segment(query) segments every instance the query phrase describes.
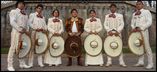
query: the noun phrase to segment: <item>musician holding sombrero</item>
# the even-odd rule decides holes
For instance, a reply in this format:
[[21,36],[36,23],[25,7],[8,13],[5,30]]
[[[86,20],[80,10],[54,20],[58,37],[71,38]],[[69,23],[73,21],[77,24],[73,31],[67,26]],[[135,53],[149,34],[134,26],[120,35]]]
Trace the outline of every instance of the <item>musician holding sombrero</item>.
[[[146,68],[149,69],[153,68],[153,57],[151,48],[149,42],[149,37],[148,28],[151,26],[152,22],[152,17],[150,11],[148,10],[143,9],[144,5],[142,1],[140,1],[140,0],[136,2],[136,11],[133,13],[132,18],[131,24],[132,30],[132,32],[141,32],[141,33],[143,37],[143,43],[144,47],[141,47],[145,49],[144,50],[148,58],[148,64]],[[136,66],[144,66],[144,54],[140,56],[137,64],[133,65]]]
[[111,13],[110,13],[105,16],[104,27],[107,32],[108,37],[105,39],[104,47],[105,51],[108,56],[107,57],[107,63],[106,65],[107,67],[113,64],[112,63],[111,57],[114,57],[119,56],[119,62],[120,66],[126,67],[126,65],[123,59],[122,46],[121,32],[124,26],[123,15],[116,12],[117,8],[118,7],[114,4],[112,4],[111,3],[110,8]]
[[[24,10],[25,8],[25,3],[22,1],[18,1],[16,4],[16,6],[17,8],[13,10],[12,9],[9,15],[10,19],[10,23],[12,27],[11,38],[11,44],[8,54],[8,58],[7,60],[8,64],[7,69],[10,71],[15,71],[14,67],[13,66],[13,58],[15,51],[17,55],[17,52],[19,56],[19,53],[18,53],[21,48],[19,50],[19,43],[21,43],[22,45],[21,36],[22,34],[27,33],[28,33],[29,29],[28,25],[27,24],[28,19],[28,15],[26,14]],[[20,68],[30,68],[29,66],[25,64],[24,58],[20,58],[19,60],[19,64]]]
[[46,17],[44,17],[42,12],[44,8],[42,4],[39,4],[35,7],[36,11],[35,13],[31,13],[29,16],[29,18],[28,22],[30,26],[30,27],[32,30],[31,36],[32,42],[33,43],[32,48],[29,54],[29,58],[28,60],[29,66],[33,67],[34,58],[35,52],[37,55],[38,63],[40,67],[43,67],[44,66],[43,61],[43,54],[44,56],[43,52],[41,53],[37,53],[40,51],[42,51],[42,49],[46,50],[44,49],[46,48],[42,47],[42,45],[45,41],[47,45],[47,40],[48,40],[45,35],[44,36],[42,32],[45,32],[47,29],[45,18]]
[[71,12],[72,17],[68,18],[65,23],[66,23],[65,27],[68,34],[68,37],[65,42],[65,52],[67,53],[68,57],[68,62],[67,66],[71,66],[72,64],[72,57],[77,57],[78,65],[81,65],[82,67],[81,52],[81,46],[82,48],[81,43],[82,45],[81,40],[81,35],[83,31],[83,19],[79,17],[78,18],[78,13],[77,9],[72,9]]
[[92,11],[91,9],[89,13],[90,17],[91,18],[86,19],[84,27],[84,29],[88,34],[89,32],[89,34],[86,38],[84,42],[84,47],[86,52],[85,57],[85,66],[92,65],[98,65],[103,66],[104,62],[103,61],[102,46],[102,40],[100,36],[98,35],[98,31],[99,33],[102,29],[101,19],[100,21],[100,19],[96,17],[96,11],[92,9]]
[[44,63],[49,64],[49,66],[55,65],[56,66],[57,66],[62,63],[61,58],[61,54],[63,53],[64,49],[64,41],[61,36],[61,34],[62,34],[64,30],[63,27],[63,23],[61,19],[59,17],[59,11],[60,10],[57,9],[53,10],[52,15],[52,16],[54,16],[48,19],[48,23],[47,27],[48,27],[49,34],[48,38],[49,36],[49,47],[46,52],[45,55],[44,59]]

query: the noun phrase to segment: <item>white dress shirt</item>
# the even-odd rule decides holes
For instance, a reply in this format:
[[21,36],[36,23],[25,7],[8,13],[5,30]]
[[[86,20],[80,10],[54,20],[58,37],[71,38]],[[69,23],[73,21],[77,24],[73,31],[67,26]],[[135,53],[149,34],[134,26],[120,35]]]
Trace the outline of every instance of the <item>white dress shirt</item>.
[[91,18],[87,19],[86,19],[84,27],[84,30],[87,32],[93,31],[93,32],[97,31],[95,32],[100,32],[102,30],[102,26],[101,22],[99,18],[95,18],[96,20],[97,21],[90,22],[90,20]]
[[144,30],[148,29],[148,26],[149,28],[152,23],[152,17],[150,11],[142,9],[141,10],[140,9],[141,13],[140,15],[135,15],[135,13],[133,13],[133,15],[131,23],[131,27],[134,29],[136,27],[140,27],[140,29]]
[[104,27],[108,33],[110,31],[113,29],[114,29],[120,33],[122,30],[124,26],[123,15],[118,13],[114,13],[114,15],[117,17],[115,18],[110,17],[108,16],[112,13],[108,14],[105,16]]
[[10,19],[10,23],[13,28],[14,29],[18,31],[22,31],[23,28],[26,28],[28,32],[29,28],[27,24],[28,18],[28,16],[26,15],[24,15],[19,12],[22,11],[18,8],[14,9],[16,10],[11,10],[10,15],[9,13]]
[[64,31],[63,27],[63,23],[61,19],[58,18],[56,19],[59,19],[59,22],[53,22],[53,19],[55,19],[55,17],[51,17],[53,18],[49,18],[48,21],[48,30],[52,33],[54,34],[56,32],[60,34]]
[[42,29],[46,30],[47,28],[45,20],[45,17],[41,18],[37,17],[38,12],[37,14],[37,12],[33,13],[30,14],[28,22],[31,28],[36,29]]
[[74,20],[72,28],[72,32],[78,32],[76,25],[76,22]]

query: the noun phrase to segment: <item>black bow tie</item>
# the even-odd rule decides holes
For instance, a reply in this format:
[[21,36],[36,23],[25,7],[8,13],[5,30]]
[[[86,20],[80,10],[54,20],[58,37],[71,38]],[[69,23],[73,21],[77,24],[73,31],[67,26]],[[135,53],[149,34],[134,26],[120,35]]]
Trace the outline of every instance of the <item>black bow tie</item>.
[[97,21],[95,18],[91,18],[90,21],[90,22]]
[[26,14],[23,9],[22,11],[21,9],[20,13],[24,15],[26,15]]
[[116,18],[115,14],[110,14],[109,17]]
[[42,18],[44,17],[40,14],[38,14],[37,17]]
[[141,13],[141,11],[137,10],[139,11],[136,11],[135,15],[140,15]]
[[53,19],[53,22],[60,22],[60,20],[58,19]]

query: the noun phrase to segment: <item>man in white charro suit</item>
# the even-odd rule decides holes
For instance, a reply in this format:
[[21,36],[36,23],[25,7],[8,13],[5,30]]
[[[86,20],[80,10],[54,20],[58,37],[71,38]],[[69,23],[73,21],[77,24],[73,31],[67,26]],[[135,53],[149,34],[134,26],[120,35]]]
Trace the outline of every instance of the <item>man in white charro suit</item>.
[[[35,9],[36,9],[36,12],[35,13],[31,13],[29,16],[29,18],[28,22],[30,26],[33,30],[31,34],[33,35],[31,35],[33,40],[34,42],[35,31],[46,31],[47,30],[46,21],[45,23],[45,18],[42,14],[43,9],[43,5],[39,4],[38,4]],[[29,58],[28,62],[29,66],[33,67],[34,54],[35,52],[33,48],[30,52],[29,57]],[[43,60],[43,58],[44,54],[38,54],[38,63],[40,67],[44,67]],[[34,43],[33,41],[33,45],[36,45]]]
[[[20,36],[20,34],[22,34],[29,31],[29,28],[27,24],[28,18],[28,17],[24,11],[25,6],[24,2],[20,1],[16,3],[16,6],[17,8],[13,10],[12,9],[9,15],[10,17],[10,23],[13,28],[12,27],[11,38],[11,44],[8,54],[8,60],[7,58],[8,65],[7,69],[10,71],[15,71],[14,67],[13,66],[13,57],[15,53],[15,51],[17,52],[18,45]],[[19,59],[20,68],[30,68],[30,67],[26,65],[24,59],[22,58],[23,59]]]
[[[107,33],[107,35],[113,35],[112,31],[113,29],[117,31],[120,36],[121,36],[121,32],[124,26],[123,15],[118,13],[116,13],[117,6],[115,4],[111,4],[110,6],[110,10],[111,12],[105,16],[104,27],[106,29]],[[126,67],[126,65],[123,59],[123,53],[121,53],[119,57],[119,62],[120,66]],[[107,67],[113,64],[112,63],[111,57],[107,56],[107,63],[106,65]]]
[[[89,14],[90,12],[90,18],[86,19],[85,23],[84,30],[89,33],[96,33],[96,34],[102,30],[102,26],[101,21],[99,18],[96,18],[96,14],[95,10],[90,10]],[[99,55],[95,56],[94,57],[89,55],[86,53],[85,58],[85,66],[92,65],[98,65],[103,66],[104,62],[103,61],[103,56],[101,52]]]
[[[149,42],[149,37],[148,28],[151,26],[152,22],[152,17],[150,11],[148,10],[143,9],[143,5],[144,6],[142,1],[137,1],[136,6],[136,12],[133,13],[132,17],[131,26],[133,31],[139,30],[140,31],[141,31],[144,38],[145,51],[148,58],[148,64],[146,68],[149,69],[153,68],[153,57],[151,48]],[[136,66],[144,66],[144,55],[143,55],[141,56],[140,56],[137,64],[134,65]]]

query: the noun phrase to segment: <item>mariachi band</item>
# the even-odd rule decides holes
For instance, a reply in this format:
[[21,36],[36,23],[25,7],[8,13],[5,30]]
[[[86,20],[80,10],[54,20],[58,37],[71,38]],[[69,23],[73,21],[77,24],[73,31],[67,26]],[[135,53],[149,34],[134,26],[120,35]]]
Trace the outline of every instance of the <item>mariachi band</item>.
[[[7,60],[8,64],[7,69],[10,71],[15,71],[14,67],[13,66],[13,57],[15,53],[18,57],[19,63],[19,67],[22,68],[29,68],[33,67],[34,57],[35,53],[37,55],[38,63],[39,67],[44,67],[44,64],[48,64],[50,66],[54,65],[55,66],[62,64],[61,54],[62,55],[65,51],[65,55],[66,53],[68,59],[67,66],[71,66],[72,64],[72,60],[73,58],[77,58],[77,64],[81,66],[83,66],[82,55],[82,51],[84,48],[85,52],[85,66],[92,65],[96,65],[103,66],[104,63],[102,50],[104,50],[107,55],[107,62],[106,67],[108,67],[112,65],[112,58],[117,57],[119,57],[119,62],[120,66],[125,67],[127,66],[124,61],[123,58],[122,46],[123,47],[122,37],[121,33],[124,27],[124,23],[123,16],[122,14],[116,12],[117,8],[116,4],[111,4],[110,7],[110,13],[106,15],[105,14],[105,19],[104,24],[102,24],[100,19],[96,16],[97,14],[95,10],[93,9],[89,11],[89,18],[85,20],[85,24],[83,21],[83,18],[79,17],[77,9],[72,9],[71,12],[71,17],[67,18],[64,26],[63,22],[59,17],[59,10],[56,9],[51,13],[52,17],[48,19],[48,23],[47,24],[42,12],[44,8],[42,4],[38,4],[35,8],[35,13],[31,13],[28,17],[24,10],[25,6],[25,2],[20,1],[16,3],[16,9],[11,10],[10,15],[9,13],[10,19],[10,23],[12,27],[11,38],[11,44],[8,55],[8,59]],[[144,56],[145,52],[148,58],[148,64],[145,69],[152,69],[153,67],[153,60],[151,48],[149,42],[149,37],[148,28],[151,26],[152,22],[152,18],[151,14],[149,10],[143,9],[143,5],[144,6],[142,1],[137,1],[136,4],[136,11],[133,13],[131,21],[131,27],[132,29],[129,36],[128,43],[129,49],[135,54],[139,56],[139,58],[138,62],[133,66],[144,66]],[[107,37],[105,39],[103,43],[103,41],[99,35],[99,34],[103,28],[108,32],[106,33]],[[65,25],[65,31],[67,32],[68,36],[65,40],[63,39],[62,35],[64,31],[64,27]],[[86,31],[87,35],[84,40],[83,38],[82,40],[82,33]],[[26,55],[28,58],[28,66],[25,62],[25,59]]]

